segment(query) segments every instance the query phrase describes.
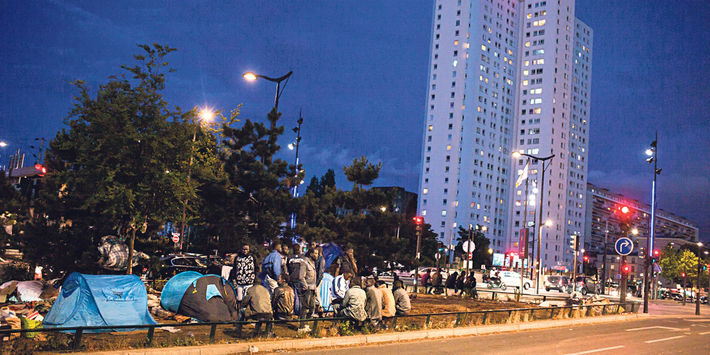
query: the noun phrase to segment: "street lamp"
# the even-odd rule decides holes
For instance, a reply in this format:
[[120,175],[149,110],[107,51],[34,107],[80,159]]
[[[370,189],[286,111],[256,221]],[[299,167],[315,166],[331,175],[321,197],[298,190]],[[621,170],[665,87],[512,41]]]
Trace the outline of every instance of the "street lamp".
[[[653,171],[652,194],[651,205],[650,228],[650,232],[647,238],[647,250],[652,251],[654,246],[655,228],[656,193],[657,175],[661,174],[661,169],[657,167],[657,163],[658,159],[657,154],[657,145],[658,135],[656,131],[655,139],[645,151],[645,153],[648,157],[646,161],[653,164]],[[644,268],[644,284],[643,307],[643,313],[648,313],[649,283],[651,257],[650,253],[646,253]]]
[[[4,141],[0,141],[0,148],[4,148],[8,146],[8,143]],[[2,161],[1,159],[0,161],[0,169],[2,169],[3,168]],[[0,157],[2,156],[0,153]],[[4,152],[4,149],[3,150]]]
[[[538,220],[538,224],[541,234],[542,228],[543,204],[544,198],[545,169],[546,170],[545,162],[555,157],[555,154],[545,157],[539,157],[524,153],[521,151],[516,151],[512,154],[515,159],[525,155],[528,159],[528,163],[532,159],[542,161],[542,171],[540,185],[539,189],[540,195]],[[537,245],[536,266],[538,270],[536,284],[536,293],[539,294],[539,290],[541,274],[541,235],[537,234]],[[549,162],[546,166],[549,167]]]
[[[544,224],[540,224],[537,240],[538,241],[537,260],[536,286],[536,294],[539,294],[540,289],[539,287],[542,276],[542,270],[540,256],[541,241],[543,226],[550,228],[554,224],[549,218]],[[542,205],[541,208],[542,210]]]
[[700,249],[703,245],[701,241],[697,242],[697,253],[698,263],[697,270],[696,287],[697,291],[696,292],[696,306],[695,315],[700,315],[700,276],[702,268],[701,267]]
[[[253,82],[260,78],[273,82],[277,83],[276,92],[274,106],[274,111],[278,114],[278,107],[279,99],[283,92],[288,81],[288,80],[293,73],[293,71],[289,71],[288,73],[280,77],[274,78],[262,75],[256,74],[252,72],[247,72],[242,75],[245,80]],[[281,85],[282,81],[284,84],[282,89]]]
[[[191,169],[193,162],[194,151],[194,147],[196,140],[196,136],[198,125],[202,122],[210,122],[215,118],[215,113],[212,109],[208,108],[202,108],[198,113],[196,122],[194,122],[193,136],[190,148],[190,155],[188,169],[188,173],[186,179],[186,184],[189,190],[191,178]],[[180,241],[179,248],[181,252],[183,248],[184,234],[186,224],[186,213],[189,200],[189,193],[185,198],[183,205],[181,224],[180,231]]]

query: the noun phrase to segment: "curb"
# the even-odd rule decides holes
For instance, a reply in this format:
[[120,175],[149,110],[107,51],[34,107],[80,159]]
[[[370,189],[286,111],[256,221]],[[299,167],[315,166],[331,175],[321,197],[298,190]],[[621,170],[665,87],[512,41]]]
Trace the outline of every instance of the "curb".
[[244,353],[248,353],[253,345],[260,352],[268,352],[302,350],[322,348],[370,345],[398,342],[448,338],[499,333],[553,328],[577,325],[584,325],[644,319],[648,319],[649,315],[635,314],[628,315],[613,315],[597,317],[557,320],[543,320],[530,322],[455,328],[436,329],[389,333],[308,339],[292,339],[275,341],[247,342],[232,344],[219,344],[182,347],[136,349],[89,353],[97,355],[155,355],[167,353],[181,355],[214,355]]

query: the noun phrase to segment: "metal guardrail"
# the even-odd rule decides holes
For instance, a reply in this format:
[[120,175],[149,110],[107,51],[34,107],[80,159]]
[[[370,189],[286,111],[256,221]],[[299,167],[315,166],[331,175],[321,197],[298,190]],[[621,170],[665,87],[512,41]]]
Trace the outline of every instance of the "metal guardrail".
[[[146,347],[152,347],[155,329],[171,327],[177,328],[184,327],[210,327],[209,340],[210,344],[214,343],[217,326],[222,325],[233,325],[237,331],[237,338],[242,338],[242,326],[251,324],[255,325],[252,337],[258,337],[265,335],[260,330],[265,324],[265,333],[267,337],[271,334],[274,324],[305,323],[312,323],[311,336],[318,336],[319,324],[323,322],[338,322],[351,321],[353,319],[342,317],[294,319],[284,320],[261,320],[193,323],[189,324],[183,323],[174,323],[143,325],[88,326],[77,327],[0,330],[0,337],[14,333],[42,333],[73,332],[74,336],[71,348],[72,352],[81,350],[82,337],[86,331],[101,330],[115,331],[121,329],[141,330],[147,328]],[[522,314],[529,312],[530,319],[535,318],[535,312],[544,312],[549,311],[549,317],[537,319],[551,319],[555,317],[555,312],[559,316],[563,315],[564,310],[568,310],[567,318],[571,318],[575,310],[584,310],[584,317],[589,316],[590,309],[601,309],[601,316],[606,315],[611,308],[613,314],[619,314],[622,306],[626,312],[636,313],[640,306],[636,303],[611,303],[607,304],[563,306],[556,307],[519,308],[458,312],[451,312],[399,315],[384,320],[390,322],[392,329],[396,329],[398,319],[425,318],[425,327],[430,327],[432,317],[443,316],[456,316],[454,327],[460,326],[466,316],[483,315],[481,325],[485,325],[487,321],[492,325],[490,314],[507,313],[509,321],[515,312]]]

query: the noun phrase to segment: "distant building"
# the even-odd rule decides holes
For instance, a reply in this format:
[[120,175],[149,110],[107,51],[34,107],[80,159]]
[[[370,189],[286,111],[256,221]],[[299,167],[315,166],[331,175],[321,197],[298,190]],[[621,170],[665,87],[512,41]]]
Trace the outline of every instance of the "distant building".
[[415,217],[417,210],[417,194],[412,192],[407,191],[403,188],[394,186],[392,187],[373,187],[373,189],[383,191],[387,193],[391,193],[393,197],[390,206],[392,212],[403,214],[408,217]]
[[[606,237],[608,277],[616,277],[619,273],[619,265],[620,259],[614,249],[614,242],[622,236],[617,208],[622,205],[630,208],[631,227],[638,231],[637,236],[629,235],[634,242],[634,251],[627,258],[627,262],[631,267],[630,276],[641,277],[643,273],[643,261],[646,254],[647,238],[650,232],[650,218],[651,206],[603,188],[587,183],[586,202],[586,229],[584,235],[584,250],[601,275],[605,241]],[[693,244],[698,241],[699,231],[697,224],[682,217],[677,216],[661,209],[657,209],[655,227],[655,249],[660,249],[672,242],[676,244]]]

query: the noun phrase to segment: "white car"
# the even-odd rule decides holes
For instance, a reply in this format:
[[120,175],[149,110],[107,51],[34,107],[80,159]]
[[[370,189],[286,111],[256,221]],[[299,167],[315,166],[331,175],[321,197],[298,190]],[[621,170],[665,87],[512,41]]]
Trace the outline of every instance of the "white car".
[[[500,271],[500,276],[502,283],[508,287],[513,287],[520,288],[521,283],[520,274],[516,272],[510,271]],[[526,290],[533,286],[533,281],[527,278],[523,278],[523,289]]]

